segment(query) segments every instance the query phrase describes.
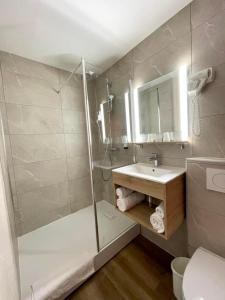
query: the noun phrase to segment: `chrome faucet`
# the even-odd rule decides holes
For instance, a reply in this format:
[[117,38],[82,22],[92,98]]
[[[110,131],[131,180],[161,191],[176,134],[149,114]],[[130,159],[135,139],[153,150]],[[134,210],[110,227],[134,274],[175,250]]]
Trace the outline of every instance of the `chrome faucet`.
[[159,164],[158,155],[157,153],[152,153],[152,155],[153,156],[149,157],[149,161],[154,163],[154,167],[158,167]]

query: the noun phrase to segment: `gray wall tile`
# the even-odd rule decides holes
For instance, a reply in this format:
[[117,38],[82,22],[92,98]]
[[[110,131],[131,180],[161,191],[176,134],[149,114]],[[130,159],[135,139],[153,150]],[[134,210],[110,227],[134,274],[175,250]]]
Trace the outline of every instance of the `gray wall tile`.
[[193,28],[194,28],[205,22],[209,20],[214,16],[218,14],[223,10],[225,10],[225,1],[223,0],[196,0],[191,3],[191,14],[192,18],[191,20]]
[[11,135],[11,143],[13,160],[15,165],[26,163],[57,159],[65,157],[65,148],[64,135],[60,134],[42,135],[44,134],[36,135],[31,134],[29,135],[24,135]]
[[192,34],[193,56],[193,64],[199,66],[197,67],[201,69],[210,66],[216,66],[225,63],[225,50],[224,52],[225,44],[224,28],[225,26],[225,9],[208,21],[205,22],[193,30]]
[[57,184],[63,182],[67,180],[67,172],[66,163],[65,159],[59,159],[57,160],[53,160],[45,161],[30,163],[22,164],[14,166],[15,176],[16,185],[17,193],[22,193],[33,190],[38,189],[41,187]]
[[225,115],[214,115],[216,116],[208,117],[204,118],[200,120],[200,124],[201,132],[200,136],[193,136],[192,141],[193,155],[196,156],[204,156],[221,157],[225,157],[225,134],[224,136],[225,128]]
[[12,54],[0,51],[0,58],[2,63],[3,71],[7,71],[16,73],[17,74],[22,74],[30,77],[39,78],[43,79],[55,87],[57,87],[59,83],[59,72],[56,68],[40,63]]
[[190,32],[190,8],[191,7],[187,6],[167,22],[149,36],[139,44],[133,49],[134,55],[134,63],[141,63],[161,50],[167,47],[170,43],[174,43],[178,39],[186,35]]
[[70,180],[68,184],[69,186],[69,195],[71,211],[74,212],[80,209],[89,205],[91,205],[92,201],[91,196],[91,186],[90,177],[88,176],[89,177],[85,177],[74,180]]
[[87,154],[82,156],[79,156],[71,158],[68,158],[67,161],[68,174],[69,180],[85,177],[87,177],[89,174],[89,163]]
[[0,101],[3,102],[4,100],[3,87],[2,76],[0,72]]
[[80,111],[68,110],[63,110],[63,119],[64,129],[65,133],[86,133],[86,128],[85,117],[84,112]]
[[46,80],[38,78],[33,77],[29,77],[24,75],[6,71],[4,74],[4,84],[5,98],[5,102],[10,103],[29,105],[33,105],[38,106],[55,108],[61,109],[61,102],[59,94],[56,91]]
[[62,103],[62,109],[69,110],[84,110],[84,103],[83,92],[82,88],[78,88],[70,85],[67,85],[63,87],[60,94],[61,95]]
[[47,224],[70,213],[69,199],[68,194],[68,182],[64,182],[59,184],[40,188],[37,190],[24,193],[18,195],[18,204],[21,215],[22,220],[21,224],[22,228],[22,233],[24,234],[37,228]]
[[9,133],[8,128],[8,123],[6,110],[6,106],[4,102],[0,102],[0,109],[1,113],[2,121],[4,132],[6,134],[8,134]]
[[65,134],[66,152],[68,157],[72,158],[73,157],[82,156],[86,154],[87,156],[88,152],[88,148],[86,135],[80,134]]
[[39,134],[58,133],[62,133],[63,131],[62,113],[61,110],[55,110],[47,108],[42,108],[34,106],[25,106],[13,104],[6,104],[6,108],[7,112],[9,130],[10,134]]

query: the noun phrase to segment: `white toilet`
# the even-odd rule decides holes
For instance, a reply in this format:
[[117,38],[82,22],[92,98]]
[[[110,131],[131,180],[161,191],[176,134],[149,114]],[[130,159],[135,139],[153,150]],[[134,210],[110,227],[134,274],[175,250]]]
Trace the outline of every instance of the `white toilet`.
[[200,247],[195,252],[189,262],[184,273],[183,282],[183,294],[185,300],[225,300],[225,259],[205,249]]

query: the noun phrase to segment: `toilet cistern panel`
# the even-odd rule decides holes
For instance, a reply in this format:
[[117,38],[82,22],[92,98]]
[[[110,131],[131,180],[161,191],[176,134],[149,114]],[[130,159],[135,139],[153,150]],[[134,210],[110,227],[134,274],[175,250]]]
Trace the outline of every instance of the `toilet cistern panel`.
[[206,185],[207,189],[219,192],[225,193],[225,169],[221,169],[207,168],[206,171]]

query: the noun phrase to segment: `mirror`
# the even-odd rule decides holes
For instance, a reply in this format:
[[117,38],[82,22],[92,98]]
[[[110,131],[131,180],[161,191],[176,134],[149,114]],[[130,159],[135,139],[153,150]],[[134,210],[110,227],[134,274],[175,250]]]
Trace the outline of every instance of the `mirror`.
[[107,101],[100,104],[100,108],[98,120],[101,128],[101,132],[102,140],[104,144],[117,143],[122,144],[126,144],[131,142],[131,130],[130,113],[129,94],[127,91],[126,93],[121,95],[122,96],[117,96],[112,100]]
[[187,99],[187,70],[186,66],[182,66],[179,70],[163,76],[145,84],[139,88],[135,89],[132,106],[132,124],[134,140],[135,143],[168,142],[180,142],[188,141],[188,122]]

